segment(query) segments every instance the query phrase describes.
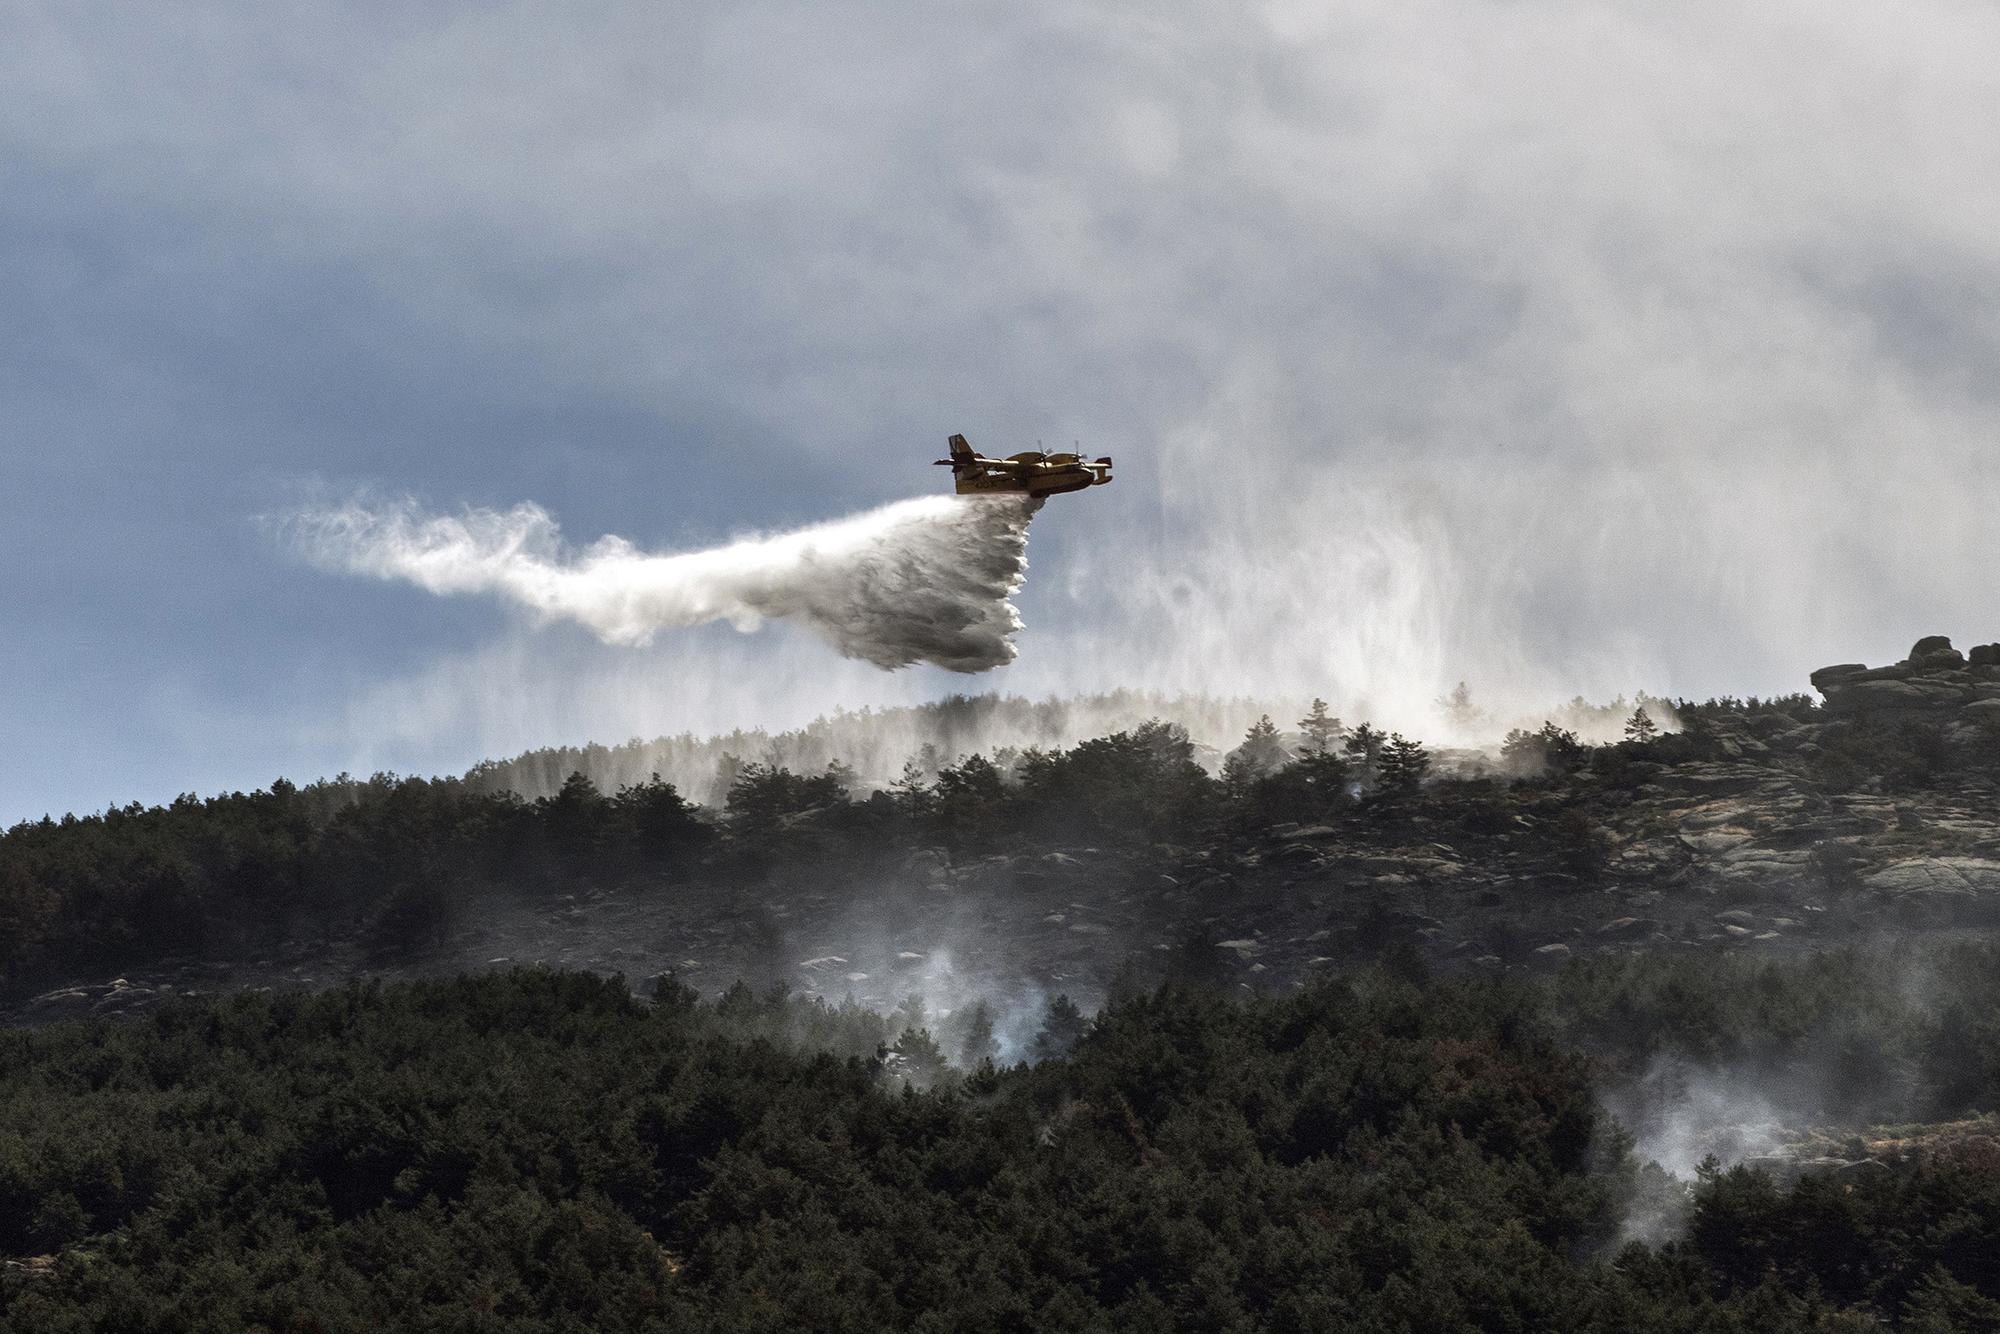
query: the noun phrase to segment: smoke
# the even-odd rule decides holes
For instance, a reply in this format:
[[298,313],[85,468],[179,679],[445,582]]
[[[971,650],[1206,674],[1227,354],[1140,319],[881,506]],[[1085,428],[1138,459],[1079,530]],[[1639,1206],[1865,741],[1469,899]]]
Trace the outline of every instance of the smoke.
[[1771,1155],[1784,1145],[1786,1125],[1796,1125],[1797,1110],[1782,1108],[1773,1099],[1769,1076],[1746,1072],[1702,1068],[1674,1057],[1658,1057],[1639,1079],[1606,1095],[1607,1108],[1634,1137],[1633,1151],[1638,1162],[1655,1164],[1674,1176],[1690,1180],[1701,1163],[1711,1156],[1724,1166]]
[[300,550],[320,566],[408,582],[440,595],[488,594],[526,608],[543,621],[574,620],[611,645],[645,645],[659,632],[724,620],[745,633],[772,617],[802,622],[845,656],[891,670],[926,661],[956,672],[981,672],[1012,661],[1021,620],[1009,599],[1025,577],[1027,532],[1040,501],[1018,496],[935,496],[902,501],[859,515],[782,534],[748,538],[709,551],[651,554],[614,535],[572,551],[549,513],[529,502],[504,512],[476,508],[454,516],[427,515],[409,503],[374,508],[359,501],[293,515],[290,525]]
[[[1122,690],[1102,694],[1034,700],[1008,695],[957,696],[920,705],[844,711],[819,717],[795,729],[740,728],[705,736],[689,731],[616,745],[542,746],[478,764],[466,776],[483,790],[509,790],[531,800],[554,793],[571,773],[580,772],[606,792],[661,776],[693,800],[720,805],[736,760],[756,760],[804,773],[822,772],[834,761],[854,771],[863,788],[884,788],[897,778],[906,761],[916,760],[927,777],[975,752],[996,761],[1004,769],[1025,749],[1065,750],[1086,739],[1134,729],[1155,718],[1183,726],[1197,745],[1197,759],[1219,770],[1222,752],[1236,744],[1261,713],[1284,719],[1304,712],[1305,703],[1160,695]],[[433,708],[427,698],[412,705],[420,716]],[[473,682],[462,697],[480,698]]]
[[1604,1107],[1632,1138],[1631,1150],[1637,1170],[1622,1201],[1619,1242],[1638,1241],[1657,1246],[1684,1235],[1693,1207],[1692,1187],[1704,1162],[1724,1169],[1750,1162],[1770,1167],[1794,1152],[1803,1129],[1825,1112],[1830,1076],[1818,1062],[1807,1062],[1781,1076],[1766,1069],[1715,1067],[1663,1052],[1638,1077],[1605,1090]]

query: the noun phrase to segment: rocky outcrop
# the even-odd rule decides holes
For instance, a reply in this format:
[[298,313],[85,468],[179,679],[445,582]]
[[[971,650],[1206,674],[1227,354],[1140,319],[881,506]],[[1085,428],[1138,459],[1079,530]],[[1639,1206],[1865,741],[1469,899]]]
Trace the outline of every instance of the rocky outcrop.
[[1905,661],[1873,669],[1861,664],[1838,664],[1811,673],[1811,684],[1825,697],[1827,712],[1839,717],[1878,715],[1921,715],[1938,722],[1962,722],[1987,727],[2000,721],[2000,709],[1985,707],[2000,702],[2000,644],[1979,645],[1968,655],[1960,653],[1945,636],[1931,636],[1917,641]]
[[1906,924],[1918,926],[1990,926],[2000,905],[2000,861],[1960,856],[1912,857],[1893,862],[1863,878],[1864,887],[1887,897],[1896,916]]
[[1929,636],[1917,641],[1906,661],[1910,665],[1922,668],[1951,668],[1965,665],[1965,656],[1954,649],[1948,636]]
[[43,1022],[89,1016],[133,1013],[151,1009],[164,1002],[170,994],[156,988],[134,984],[122,976],[105,983],[64,987],[32,998],[27,1004],[32,1017]]
[[493,904],[426,954],[384,965],[365,936],[278,943],[264,956],[156,960],[149,975],[58,988],[0,1009],[0,1025],[138,1014],[195,990],[310,987],[367,975],[412,976],[518,965],[588,968],[640,977],[665,972],[713,996],[742,977],[760,986],[781,979],[832,1004],[846,997],[886,1011],[976,947],[980,971],[1084,998],[1099,996],[1131,959],[1166,958],[1197,938],[1248,988],[1277,988],[1327,968],[1363,965],[1404,946],[1447,968],[1553,968],[1572,958],[1649,950],[1790,951],[1871,939],[1878,930],[2000,930],[2000,643],[1959,651],[1934,636],[1888,667],[1841,663],[1811,674],[1825,709],[1787,697],[1767,707],[1702,709],[1680,735],[1602,750],[1576,772],[1526,784],[1476,776],[1389,820],[1375,810],[1343,811],[1326,823],[1231,824],[1186,846],[1114,847],[1032,841],[1014,852],[910,848],[862,880],[774,882],[751,899],[697,882],[664,893],[652,880]]
[[2000,862],[1982,858],[1947,856],[1912,857],[1892,862],[1866,877],[1864,883],[1869,889],[1892,894],[1924,892],[1972,896],[2000,895]]
[[1811,673],[1809,679],[1812,686],[1823,693],[1827,692],[1828,686],[1865,673],[1869,670],[1865,664],[1856,663],[1827,666]]

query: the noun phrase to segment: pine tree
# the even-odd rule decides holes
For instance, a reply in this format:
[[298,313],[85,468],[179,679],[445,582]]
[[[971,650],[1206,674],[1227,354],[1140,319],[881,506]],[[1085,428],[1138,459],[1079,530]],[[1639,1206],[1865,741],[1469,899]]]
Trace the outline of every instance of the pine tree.
[[1378,782],[1380,757],[1386,740],[1383,734],[1365,722],[1354,728],[1343,743],[1343,748],[1353,764],[1353,777],[1364,790],[1372,790]]
[[1392,734],[1383,747],[1379,768],[1379,786],[1384,795],[1400,800],[1412,797],[1419,791],[1430,770],[1432,761],[1425,747],[1419,742],[1408,739],[1399,734]]
[[1646,742],[1652,740],[1658,733],[1658,727],[1641,703],[1624,725],[1624,734],[1627,740],[1637,742]]
[[557,855],[575,863],[586,862],[599,851],[603,836],[605,799],[591,780],[579,771],[571,773],[555,796],[539,800],[535,805],[551,849]]
[[1032,1050],[1033,1059],[1038,1062],[1058,1058],[1068,1054],[1085,1033],[1089,1022],[1080,1009],[1066,994],[1060,994],[1048,1003],[1042,1029],[1035,1038]]
[[1223,781],[1232,792],[1241,793],[1254,781],[1277,771],[1291,758],[1270,717],[1267,713],[1248,729],[1243,743],[1224,760]]
[[943,1053],[933,1035],[925,1028],[911,1028],[904,1031],[890,1047],[890,1053],[895,1058],[894,1067],[904,1079],[921,1088],[928,1088],[947,1068]]
[[1467,682],[1461,680],[1449,694],[1436,702],[1453,727],[1462,733],[1472,730],[1480,720],[1480,711],[1472,700]]
[[908,819],[921,819],[931,814],[936,808],[936,792],[926,780],[925,772],[917,759],[913,758],[905,761],[900,777],[890,785],[891,796],[897,810]]
[[1539,735],[1544,745],[1548,763],[1551,768],[1562,773],[1569,773],[1580,767],[1587,758],[1587,748],[1573,731],[1561,728],[1551,721],[1546,721]]
[[976,1070],[982,1063],[995,1059],[999,1052],[992,1010],[984,999],[979,999],[973,1006],[965,1027],[959,1053],[959,1063],[963,1069]]
[[1306,737],[1305,750],[1309,755],[1328,755],[1346,730],[1340,719],[1329,714],[1326,702],[1322,699],[1314,697],[1308,715],[1297,724]]
[[1538,732],[1531,733],[1515,728],[1506,735],[1501,748],[1502,766],[1511,776],[1519,778],[1537,778],[1549,773],[1566,774],[1581,766],[1587,755],[1587,749],[1573,732],[1560,728],[1552,721],[1546,721]]

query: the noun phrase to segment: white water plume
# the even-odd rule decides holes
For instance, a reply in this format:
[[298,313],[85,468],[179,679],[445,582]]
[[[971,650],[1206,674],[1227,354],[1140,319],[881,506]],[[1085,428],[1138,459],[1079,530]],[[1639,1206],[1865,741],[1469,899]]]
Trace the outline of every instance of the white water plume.
[[845,655],[890,670],[925,661],[957,672],[980,672],[1012,661],[1021,618],[1009,600],[1025,576],[1027,530],[1040,502],[1019,496],[933,496],[897,502],[859,515],[782,534],[746,538],[705,551],[653,554],[612,535],[573,551],[548,512],[530,502],[502,511],[475,509],[449,516],[427,515],[409,503],[374,508],[359,501],[294,515],[290,526],[303,553],[322,566],[412,583],[437,595],[488,594],[522,606],[544,621],[571,619],[612,644],[645,645],[657,632],[724,620],[747,633],[767,618],[789,618],[807,625]]

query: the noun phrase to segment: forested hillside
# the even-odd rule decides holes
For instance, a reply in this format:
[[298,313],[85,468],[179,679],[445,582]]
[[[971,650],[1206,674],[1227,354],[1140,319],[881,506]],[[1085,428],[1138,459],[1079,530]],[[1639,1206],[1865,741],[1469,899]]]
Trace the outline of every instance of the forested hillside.
[[654,778],[605,792],[579,773],[533,801],[472,779],[347,778],[15,825],[0,838],[0,1242],[0,1320],[15,1329],[611,1328],[2000,1330],[2000,706],[2000,648],[1965,656],[1927,640],[1902,664],[1816,673],[1821,699],[1675,701],[1671,733],[1635,707],[1620,741],[1591,746],[1553,719],[1478,754],[1441,752],[1314,707],[1287,725],[1260,718],[1219,757],[1159,720],[1051,749],[911,757],[894,783],[871,788],[840,762],[800,771],[774,755],[730,764],[718,806]]
[[1939,1158],[1785,1190],[1757,1172],[1705,1173],[1694,1187],[1686,1239],[1656,1250],[1618,1243],[1625,1214],[1645,1188],[1594,1100],[1590,1064],[1556,1040],[1538,995],[1506,981],[1431,982],[1379,972],[1246,1004],[1187,984],[1117,1000],[1077,1035],[1054,1031],[1039,1065],[939,1074],[921,1091],[876,1049],[880,1020],[776,995],[708,1006],[670,985],[649,1008],[614,980],[527,970],[425,984],[178,1002],[148,1017],[0,1033],[0,1254],[26,1256],[0,1268],[0,1322],[17,1331],[233,1329],[1292,1330],[1780,1330],[1992,1328],[2000,1316],[2000,1179],[1987,1163]]
[[995,973],[1095,998],[1121,966],[1204,935],[1252,987],[1280,984],[1405,943],[1445,967],[1551,966],[1574,954],[1656,948],[1792,949],[1851,942],[1881,929],[1978,930],[2000,923],[1999,664],[1921,645],[1908,664],[1818,673],[1828,699],[1678,701],[1674,734],[1636,708],[1623,741],[1591,747],[1557,723],[1511,732],[1491,754],[1445,754],[1316,709],[1287,728],[1262,719],[1213,767],[1180,727],[1157,721],[1056,749],[909,757],[895,782],[871,790],[841,763],[799,771],[773,757],[729,763],[720,806],[700,806],[657,777],[605,793],[579,774],[534,801],[474,779],[341,779],[20,824],[0,835],[0,1003],[69,983],[97,987],[52,1003],[51,1014],[109,1001],[122,1009],[172,991],[521,960],[649,973],[671,969],[711,993],[744,975],[895,1005],[910,956],[937,959],[970,932]]

